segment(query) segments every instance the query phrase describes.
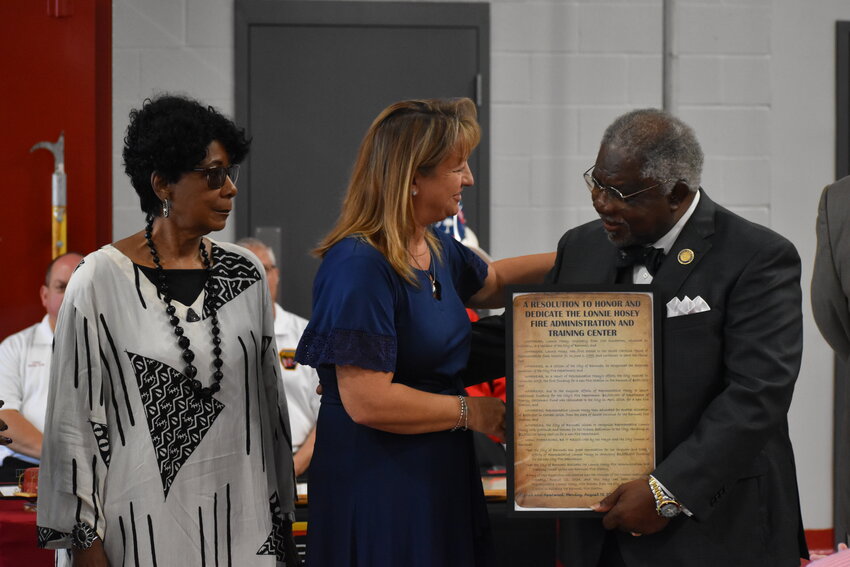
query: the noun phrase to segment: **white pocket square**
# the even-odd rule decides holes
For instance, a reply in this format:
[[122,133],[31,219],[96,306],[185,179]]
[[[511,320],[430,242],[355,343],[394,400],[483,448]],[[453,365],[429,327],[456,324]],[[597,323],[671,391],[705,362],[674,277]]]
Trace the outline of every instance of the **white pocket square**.
[[669,318],[709,311],[710,307],[700,295],[692,299],[685,295],[683,299],[674,298],[666,304],[667,310],[667,317]]

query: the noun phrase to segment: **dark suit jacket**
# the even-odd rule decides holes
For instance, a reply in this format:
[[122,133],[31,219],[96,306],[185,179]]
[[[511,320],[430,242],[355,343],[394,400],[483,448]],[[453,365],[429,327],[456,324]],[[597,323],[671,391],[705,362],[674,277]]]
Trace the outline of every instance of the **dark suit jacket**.
[[850,471],[850,391],[847,374],[850,351],[850,238],[850,177],[845,177],[824,189],[820,200],[817,223],[817,249],[811,286],[811,301],[815,320],[821,333],[844,364],[845,375],[836,376],[835,391],[836,418],[835,439],[835,451],[837,474],[834,488],[836,496],[835,517],[836,540],[846,543],[850,526],[850,481],[846,480]]
[[[803,535],[794,459],[786,420],[800,364],[802,345],[800,259],[792,243],[770,230],[750,222],[713,203],[703,191],[700,202],[650,284],[656,301],[663,306],[674,297],[702,297],[711,308],[707,312],[663,319],[662,408],[662,453],[654,474],[695,516],[678,516],[659,534],[637,537],[617,531],[620,550],[628,566],[797,567],[807,551]],[[556,261],[546,283],[587,284],[615,282],[617,250],[597,220],[568,231],[559,242]],[[605,533],[599,519],[561,521],[562,541],[561,559],[565,567],[595,567]],[[694,252],[691,264],[681,264],[676,257],[683,248]]]

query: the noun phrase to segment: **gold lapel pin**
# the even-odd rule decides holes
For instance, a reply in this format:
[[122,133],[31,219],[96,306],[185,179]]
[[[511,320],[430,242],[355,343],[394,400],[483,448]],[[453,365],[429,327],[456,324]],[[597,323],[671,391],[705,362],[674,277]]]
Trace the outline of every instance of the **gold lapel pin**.
[[685,265],[690,264],[693,260],[695,256],[694,252],[690,249],[681,249],[677,256],[677,259],[680,264]]

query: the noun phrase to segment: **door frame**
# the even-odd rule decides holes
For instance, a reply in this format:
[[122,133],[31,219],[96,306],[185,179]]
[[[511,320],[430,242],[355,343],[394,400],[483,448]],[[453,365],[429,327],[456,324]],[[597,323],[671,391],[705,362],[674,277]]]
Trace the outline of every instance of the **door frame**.
[[[248,125],[251,116],[250,99],[250,33],[255,26],[281,25],[422,27],[427,26],[475,28],[477,32],[480,78],[477,82],[478,121],[482,129],[482,137],[478,150],[479,168],[476,181],[480,209],[475,228],[481,247],[487,251],[490,244],[490,103],[489,99],[490,83],[490,24],[489,5],[484,3],[426,2],[384,2],[287,0],[271,2],[267,0],[235,0],[235,117],[239,124]],[[250,217],[250,206],[236,206],[236,234],[239,238],[253,235],[254,226]],[[249,153],[248,164],[240,181],[248,190],[246,199],[250,199],[251,174]]]
[[836,26],[836,179],[850,175],[850,21],[837,21]]
[[[835,171],[836,179],[840,179],[850,174],[850,21],[836,21],[836,131],[835,148],[836,154]],[[842,431],[845,415],[850,408],[845,407],[845,400],[848,387],[845,383],[847,368],[839,356],[833,356],[834,377],[833,437],[835,441],[833,447],[833,538],[835,544],[846,543],[843,536],[850,530],[850,526],[845,525],[845,512],[842,508],[850,503],[840,501],[842,486],[846,481],[844,475],[846,471],[838,470],[841,464],[840,457],[842,451],[838,444],[847,441],[847,433]]]

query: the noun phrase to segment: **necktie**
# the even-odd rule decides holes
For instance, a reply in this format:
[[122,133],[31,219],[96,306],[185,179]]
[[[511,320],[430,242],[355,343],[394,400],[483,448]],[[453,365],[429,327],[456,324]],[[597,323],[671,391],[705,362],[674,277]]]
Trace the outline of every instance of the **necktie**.
[[659,268],[664,258],[664,253],[663,249],[659,248],[640,246],[631,246],[620,249],[617,267],[622,268],[631,267],[635,265],[644,265],[649,273],[654,276]]

